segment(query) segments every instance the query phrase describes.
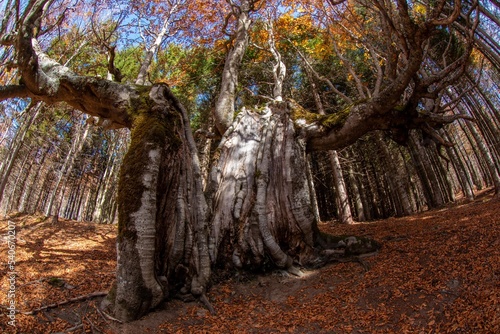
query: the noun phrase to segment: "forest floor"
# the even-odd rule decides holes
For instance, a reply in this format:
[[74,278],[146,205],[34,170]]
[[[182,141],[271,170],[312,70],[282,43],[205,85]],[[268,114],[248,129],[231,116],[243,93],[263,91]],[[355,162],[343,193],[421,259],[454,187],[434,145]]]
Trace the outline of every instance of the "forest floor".
[[[292,277],[276,272],[261,276],[234,278],[212,287],[207,296],[217,313],[213,316],[198,302],[186,303],[176,300],[166,302],[156,311],[130,324],[118,324],[96,309],[102,297],[90,298],[39,311],[32,316],[23,313],[98,292],[106,292],[113,280],[116,262],[115,239],[115,226],[61,220],[56,226],[43,217],[13,216],[0,221],[1,284],[0,289],[0,333],[11,333],[256,333],[500,333],[500,202],[491,200],[492,191],[485,191],[475,201],[447,207],[403,218],[394,218],[348,226],[330,223],[321,224],[321,229],[334,234],[349,234],[374,238],[383,244],[377,256],[364,258],[362,262],[335,263],[313,271],[306,271],[303,278]],[[15,258],[15,308],[21,312],[15,315],[15,327],[8,325],[9,280],[7,232],[8,220],[17,227]]]

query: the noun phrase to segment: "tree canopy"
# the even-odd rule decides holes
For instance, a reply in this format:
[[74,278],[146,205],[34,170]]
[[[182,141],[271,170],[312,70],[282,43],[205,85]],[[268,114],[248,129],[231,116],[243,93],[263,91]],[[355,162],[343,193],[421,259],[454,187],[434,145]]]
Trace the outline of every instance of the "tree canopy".
[[[390,130],[398,140],[404,140],[408,128],[420,128],[427,136],[443,144],[443,140],[434,127],[468,115],[445,115],[437,109],[454,101],[442,102],[447,88],[461,78],[469,65],[480,67],[481,56],[472,54],[475,45],[489,43],[497,26],[493,14],[497,8],[494,3],[482,5],[474,1],[429,2],[397,1],[303,1],[299,2],[271,1],[216,2],[176,1],[139,3],[114,1],[93,3],[56,1],[44,2],[32,1],[15,6],[7,0],[2,28],[3,80],[2,97],[42,97],[48,102],[65,101],[82,111],[111,120],[118,127],[128,126],[125,115],[95,106],[90,109],[84,96],[78,101],[69,99],[67,85],[49,81],[40,82],[44,76],[35,76],[32,57],[37,57],[39,66],[53,68],[54,63],[43,64],[45,53],[61,65],[59,71],[71,70],[75,74],[105,77],[110,66],[119,70],[128,82],[145,83],[149,80],[166,82],[177,88],[187,85],[189,68],[200,68],[194,55],[176,63],[171,44],[190,53],[215,55],[220,65],[224,60],[225,50],[235,50],[240,13],[247,13],[250,44],[244,60],[245,81],[240,81],[232,94],[238,94],[238,103],[244,106],[245,100],[254,96],[270,96],[265,92],[273,86],[271,68],[264,65],[274,58],[269,43],[269,32],[273,30],[273,44],[289,70],[287,77],[296,78],[295,83],[288,79],[288,98],[296,94],[292,89],[305,87],[306,80],[300,79],[305,70],[335,72],[327,76],[315,77],[329,83],[336,113],[354,102],[354,110],[361,109],[362,120],[355,120],[355,111],[346,116],[342,129],[313,131],[309,146],[312,150],[337,148],[351,144],[364,133],[374,128]],[[208,93],[201,92],[189,98],[200,104]],[[214,66],[204,77],[219,77]],[[491,55],[488,60],[494,61],[495,50],[488,49],[485,54]],[[432,105],[436,108],[421,112],[422,107]],[[37,40],[36,46],[27,42],[33,37]],[[220,117],[230,120],[233,116],[220,115],[215,121]],[[132,66],[133,61],[141,63],[139,68]],[[491,29],[493,34],[477,34]],[[215,81],[211,85],[224,84],[224,79],[219,83]],[[114,62],[108,63],[111,54]],[[22,78],[21,85],[15,82]]]

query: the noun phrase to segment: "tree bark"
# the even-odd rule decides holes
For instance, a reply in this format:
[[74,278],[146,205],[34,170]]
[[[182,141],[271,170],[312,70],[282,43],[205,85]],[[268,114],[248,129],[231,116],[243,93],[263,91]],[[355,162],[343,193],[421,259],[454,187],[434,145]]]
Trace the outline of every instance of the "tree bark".
[[[347,190],[344,179],[341,165],[339,160],[337,151],[333,150],[329,150],[327,153],[329,158],[336,190],[337,198],[338,217],[341,223],[346,224],[352,224],[353,222],[352,213],[349,201]],[[313,79],[310,69],[306,66],[306,72],[308,76],[317,110],[320,115],[326,115],[321,99]]]
[[[303,173],[307,164],[305,140],[291,118],[287,103],[277,103],[258,110],[242,110],[220,143],[218,161],[212,170],[207,192],[203,193],[202,178],[194,144],[187,121],[187,115],[165,86],[154,86],[149,97],[160,105],[140,114],[133,123],[131,146],[122,166],[118,202],[119,206],[118,259],[116,287],[108,298],[116,317],[126,321],[135,319],[157,305],[166,297],[192,295],[202,299],[210,282],[212,267],[222,271],[261,269],[268,266],[282,268],[296,275],[302,274],[297,267],[317,264],[329,258],[324,249],[339,247],[342,243],[333,242],[320,233],[311,206],[311,196],[307,176]],[[363,244],[361,252],[372,251],[379,246],[373,242],[364,243],[356,239],[357,246]],[[359,247],[344,251],[359,254]]]
[[[230,261],[237,267],[254,266],[262,265],[268,253],[276,266],[283,268],[290,268],[295,260],[290,254],[300,255],[299,263],[304,263],[314,244],[313,230],[315,221],[311,206],[308,182],[303,173],[307,163],[304,142],[296,137],[293,123],[282,104],[280,108],[264,108],[261,115],[247,110],[241,111],[220,147],[221,153],[218,163],[212,173],[213,215],[209,248],[212,260],[219,263]],[[223,245],[231,245],[233,249],[231,253],[221,252]]]
[[[357,220],[361,222],[367,220],[365,216],[365,209],[363,203],[360,185],[358,185],[358,180],[356,176],[355,176],[353,164],[352,162],[348,164],[348,172],[349,182],[351,186],[352,190],[351,195],[353,199],[354,208],[356,209]],[[351,154],[349,152],[347,157],[350,158]]]
[[234,116],[235,106],[236,90],[238,82],[238,75],[240,66],[249,41],[249,28],[252,22],[249,16],[252,0],[242,0],[240,6],[233,7],[237,19],[236,30],[234,34],[234,39],[225,61],[222,75],[220,91],[215,105],[214,116],[215,125],[221,135],[224,134],[231,124]]
[[[53,216],[56,222],[57,220],[64,195],[64,189],[72,171],[77,157],[78,157],[81,152],[89,131],[90,129],[90,124],[86,123],[82,128],[77,130],[76,139],[75,137],[70,149],[67,154],[63,164],[57,172],[57,180],[50,196],[48,205],[45,212],[47,216]],[[58,195],[61,191],[61,196]]]
[[500,174],[496,167],[490,151],[484,140],[480,135],[473,124],[467,123],[467,127],[470,131],[474,138],[482,154],[482,156],[486,163],[489,172],[492,179],[495,190],[495,196],[500,198]]
[[339,216],[339,220],[344,224],[352,224],[353,222],[352,213],[350,207],[349,199],[347,193],[347,189],[345,184],[341,166],[339,160],[337,151],[333,150],[329,150],[328,154],[332,168],[333,176],[337,191],[338,206]]
[[190,132],[187,114],[165,85],[153,85],[148,97],[144,96],[142,105],[138,109],[133,122],[131,145],[122,165],[118,194],[119,225],[117,242],[118,256],[116,289],[110,294],[109,298],[116,317],[126,321],[136,319],[158,305],[170,292],[178,290],[198,296],[204,295],[210,273],[210,265],[207,247],[206,204],[203,194],[199,164],[197,160],[195,144]]
[[[472,186],[471,178],[467,175],[465,165],[464,167],[463,160],[459,159],[459,155],[457,153],[455,145],[454,147],[446,147],[446,151],[454,168],[459,180],[462,190],[464,196],[470,201],[474,200],[474,194]],[[446,132],[444,135],[447,140],[451,140],[449,136]]]

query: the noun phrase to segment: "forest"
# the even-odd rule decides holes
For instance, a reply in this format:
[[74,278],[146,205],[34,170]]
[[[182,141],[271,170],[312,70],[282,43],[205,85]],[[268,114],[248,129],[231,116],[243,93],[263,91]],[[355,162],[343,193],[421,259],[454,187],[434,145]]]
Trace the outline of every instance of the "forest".
[[[112,275],[107,279],[100,310],[115,322],[126,323],[142,318],[170,299],[199,302],[212,316],[218,311],[210,291],[219,289],[236,277],[274,272],[300,278],[330,263],[360,262],[365,267],[362,259],[375,257],[392,239],[381,230],[365,235],[354,227],[400,219],[411,225],[411,219],[466,203],[477,204],[488,198],[484,219],[497,231],[499,220],[492,215],[500,199],[500,2],[493,0],[299,0],[140,0],[3,0],[0,33],[0,205],[3,235],[20,216],[27,219],[13,231],[18,233],[34,219],[57,232],[77,226],[90,226],[116,235],[116,242],[108,249],[114,258]],[[306,327],[293,327],[298,333]]]

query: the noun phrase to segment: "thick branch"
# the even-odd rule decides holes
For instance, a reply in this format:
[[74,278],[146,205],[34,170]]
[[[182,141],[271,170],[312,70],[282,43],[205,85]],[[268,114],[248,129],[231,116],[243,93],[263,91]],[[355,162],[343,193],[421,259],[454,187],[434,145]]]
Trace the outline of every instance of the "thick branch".
[[311,137],[308,141],[307,148],[309,151],[324,150],[337,150],[354,143],[358,138],[371,131],[379,129],[387,129],[389,125],[388,118],[378,115],[371,104],[365,103],[352,107],[344,123],[342,124],[338,124],[327,131],[326,134],[313,133]]
[[27,88],[23,85],[9,85],[5,86],[0,86],[0,101],[5,100],[11,98],[22,98],[33,97],[33,96]]
[[131,121],[129,112],[135,99],[140,95],[137,87],[123,85],[99,78],[81,76],[77,75],[68,68],[55,61],[43,52],[35,37],[36,31],[50,1],[37,1],[24,15],[24,21],[19,23],[19,32],[14,45],[17,50],[18,58],[18,66],[22,84],[17,86],[7,86],[0,88],[0,99],[19,97],[28,97],[48,103],[65,102],[77,109],[92,116],[96,116],[106,119],[109,128],[130,127]]
[[438,16],[441,16],[442,12],[443,6],[439,6],[437,13],[433,14],[437,17],[430,21],[431,24],[436,25],[448,25],[454,22],[458,17],[460,15],[462,6],[461,5],[461,1],[454,0],[454,6],[453,10],[451,14],[447,16],[438,18]]

